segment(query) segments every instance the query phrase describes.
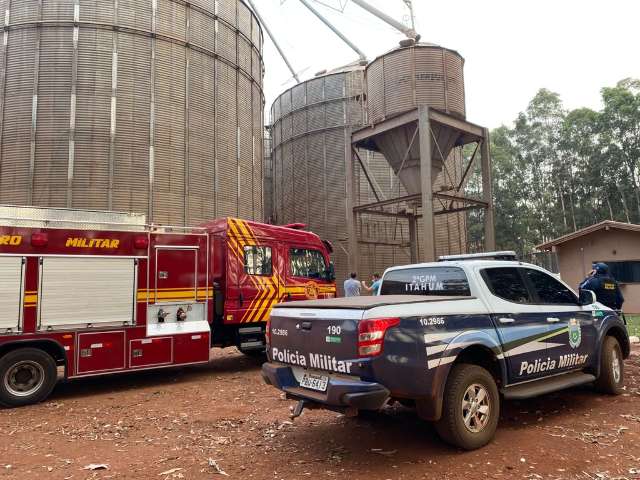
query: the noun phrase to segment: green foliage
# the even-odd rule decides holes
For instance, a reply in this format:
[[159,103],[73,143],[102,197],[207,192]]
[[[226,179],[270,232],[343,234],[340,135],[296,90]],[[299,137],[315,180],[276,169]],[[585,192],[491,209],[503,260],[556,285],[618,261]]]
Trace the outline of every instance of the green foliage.
[[626,315],[627,325],[628,332],[630,336],[640,336],[640,315]]
[[598,112],[585,108],[568,111],[564,108],[559,95],[542,88],[531,101],[525,111],[519,114],[512,128],[503,126],[491,131],[491,141],[493,168],[493,183],[496,213],[496,238],[499,249],[513,249],[522,254],[530,253],[537,244],[606,219],[628,222],[640,223],[640,80],[627,79],[610,88],[602,89],[603,108]]

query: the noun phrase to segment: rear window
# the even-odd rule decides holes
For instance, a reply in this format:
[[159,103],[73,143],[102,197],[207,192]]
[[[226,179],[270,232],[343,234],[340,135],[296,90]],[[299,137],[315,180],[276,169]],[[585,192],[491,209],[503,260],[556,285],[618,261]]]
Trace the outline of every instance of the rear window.
[[389,272],[384,276],[380,293],[382,295],[391,295],[395,294],[410,295],[435,296],[470,296],[470,292],[468,280],[463,270],[458,267],[427,267],[425,268],[412,268],[400,270],[396,270]]

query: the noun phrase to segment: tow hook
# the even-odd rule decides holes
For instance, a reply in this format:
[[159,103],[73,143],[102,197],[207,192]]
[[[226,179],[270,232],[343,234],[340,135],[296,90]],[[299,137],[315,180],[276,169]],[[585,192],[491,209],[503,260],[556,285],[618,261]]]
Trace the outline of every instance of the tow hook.
[[304,400],[299,400],[295,407],[291,407],[291,419],[294,419],[298,417],[302,414],[303,410],[304,409],[307,402]]

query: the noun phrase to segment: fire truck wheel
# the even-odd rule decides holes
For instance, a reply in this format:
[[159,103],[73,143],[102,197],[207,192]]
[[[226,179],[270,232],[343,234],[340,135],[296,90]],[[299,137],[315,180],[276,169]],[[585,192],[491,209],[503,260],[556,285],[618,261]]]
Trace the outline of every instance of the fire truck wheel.
[[0,405],[7,407],[17,407],[37,403],[47,398],[55,386],[57,379],[57,368],[54,359],[44,351],[34,348],[22,348],[9,352],[0,359]]

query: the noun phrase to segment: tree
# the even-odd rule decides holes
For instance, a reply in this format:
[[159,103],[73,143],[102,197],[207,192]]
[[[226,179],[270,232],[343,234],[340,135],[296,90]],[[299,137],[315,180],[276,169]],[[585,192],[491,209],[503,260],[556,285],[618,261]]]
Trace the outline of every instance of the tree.
[[531,252],[536,245],[550,239],[606,219],[630,222],[640,222],[640,80],[624,79],[615,86],[602,89],[603,110],[597,111],[586,108],[566,111],[558,94],[542,88],[516,119],[512,128],[503,126],[491,132],[494,201],[496,212],[496,241],[500,248],[513,249],[522,254]]
[[[603,155],[607,162],[607,166],[616,172],[621,199],[628,216],[638,223],[640,219],[640,80],[626,79],[619,82],[616,87],[602,89],[602,96],[604,108],[600,117],[599,139]],[[635,212],[631,216],[626,196],[633,198],[635,205]]]

